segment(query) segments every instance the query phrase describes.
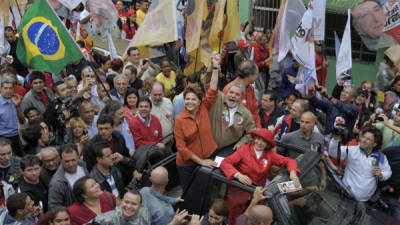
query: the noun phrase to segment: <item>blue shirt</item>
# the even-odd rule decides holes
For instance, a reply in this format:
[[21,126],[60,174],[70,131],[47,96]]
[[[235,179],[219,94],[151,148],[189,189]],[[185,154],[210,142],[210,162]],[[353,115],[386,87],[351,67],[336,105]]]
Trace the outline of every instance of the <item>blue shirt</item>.
[[122,136],[123,136],[125,140],[126,146],[129,150],[135,150],[135,146],[133,137],[128,124],[125,118],[122,124],[122,130],[114,129],[119,132],[120,132]]
[[6,137],[10,137],[17,136],[18,134],[18,119],[16,109],[14,105],[11,101],[11,99],[8,100],[3,98],[4,97],[0,95],[0,136]]
[[172,220],[175,214],[173,207],[173,206],[176,202],[176,199],[163,195],[162,195],[155,191],[150,187],[143,187],[140,191],[143,201],[143,205],[150,210],[152,225],[164,225],[169,224]]
[[10,216],[9,215],[6,207],[4,207],[0,212],[0,224],[7,225],[33,225],[36,223],[34,218],[28,216],[22,221],[18,221],[13,218]]
[[174,109],[174,119],[181,113],[184,108],[184,97],[183,92],[179,94],[175,99],[173,103]]

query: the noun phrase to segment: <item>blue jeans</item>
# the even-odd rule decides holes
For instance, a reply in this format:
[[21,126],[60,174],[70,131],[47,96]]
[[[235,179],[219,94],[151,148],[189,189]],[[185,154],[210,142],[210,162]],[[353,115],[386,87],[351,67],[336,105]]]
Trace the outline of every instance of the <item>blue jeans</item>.
[[386,203],[387,203],[390,209],[391,215],[393,217],[397,219],[398,220],[400,220],[400,205],[398,201],[392,196],[386,193],[385,193],[383,194],[382,195],[382,200]]

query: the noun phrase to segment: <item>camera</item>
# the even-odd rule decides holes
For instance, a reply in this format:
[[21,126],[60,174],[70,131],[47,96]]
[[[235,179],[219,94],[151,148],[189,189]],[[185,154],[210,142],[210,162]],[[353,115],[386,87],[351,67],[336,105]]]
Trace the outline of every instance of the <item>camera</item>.
[[142,63],[142,65],[145,65],[147,62],[147,60],[143,60]]
[[345,126],[341,125],[338,125],[334,127],[332,133],[333,135],[341,137],[342,141],[342,143],[347,143],[348,135],[349,137],[349,132],[347,128]]
[[[72,99],[69,97],[57,102],[55,107],[58,118],[62,120],[63,121],[69,120],[73,116],[78,114],[78,104],[73,104]],[[65,110],[66,110],[70,112],[70,117],[68,118],[66,118],[63,112]]]

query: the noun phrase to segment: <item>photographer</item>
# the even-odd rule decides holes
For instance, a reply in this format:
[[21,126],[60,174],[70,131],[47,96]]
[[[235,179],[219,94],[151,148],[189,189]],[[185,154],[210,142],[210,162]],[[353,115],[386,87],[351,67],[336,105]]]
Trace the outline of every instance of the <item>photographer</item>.
[[63,138],[65,133],[65,125],[71,117],[73,112],[73,106],[71,102],[70,98],[67,98],[67,84],[62,81],[57,81],[53,86],[53,90],[55,94],[55,99],[51,102],[49,104],[45,112],[43,117],[51,126],[51,130],[55,133],[56,139],[56,144],[59,144],[63,142]]
[[395,147],[400,146],[400,110],[399,108],[395,108],[396,113],[393,119],[394,120],[389,120],[387,116],[386,115],[382,113],[378,115],[377,116],[375,112],[369,119],[365,124],[365,125],[369,125],[371,124],[376,127],[376,128],[382,132],[383,140],[383,149],[390,147]]

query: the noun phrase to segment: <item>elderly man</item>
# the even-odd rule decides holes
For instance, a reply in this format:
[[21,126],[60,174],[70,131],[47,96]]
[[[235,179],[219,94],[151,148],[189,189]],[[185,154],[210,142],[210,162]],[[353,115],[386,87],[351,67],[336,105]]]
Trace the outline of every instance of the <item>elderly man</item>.
[[242,103],[242,101],[245,95],[245,86],[240,82],[236,81],[231,83],[227,90],[226,96],[221,92],[218,93],[217,98],[210,112],[211,125],[214,139],[217,144],[219,149],[229,146],[234,144],[233,149],[235,149],[239,146],[250,142],[250,131],[256,128],[252,114],[246,108]]
[[285,115],[278,119],[274,130],[275,140],[280,140],[284,134],[294,131],[298,130],[300,127],[299,122],[300,124],[300,117],[302,113],[308,110],[308,105],[306,101],[301,99],[298,99],[293,103],[291,108],[290,109],[290,113],[289,115]]
[[233,82],[239,82],[243,84],[245,88],[245,93],[242,97],[242,102],[245,107],[249,110],[252,115],[255,122],[257,128],[261,128],[261,124],[259,115],[258,102],[255,95],[254,88],[252,84],[257,80],[259,71],[257,66],[254,62],[245,60],[239,65],[238,72],[238,77],[230,83],[224,87],[223,91],[226,95],[228,89]]
[[[303,113],[300,118],[300,129],[292,132],[288,133],[282,137],[280,141],[284,143],[301,147],[315,151],[321,150],[323,148],[323,144],[324,138],[321,134],[313,130],[316,124],[317,120],[316,116],[311,112],[308,111]],[[290,152],[288,157],[295,158],[299,155],[298,153]],[[284,150],[282,149],[278,147],[278,150]]]
[[14,184],[15,180],[20,176],[20,158],[13,155],[11,144],[10,140],[6,139],[7,138],[0,137],[0,180],[4,181],[10,184]]
[[20,149],[19,142],[18,122],[24,125],[25,121],[25,117],[20,105],[21,105],[21,96],[17,95],[14,95],[15,80],[10,77],[1,77],[0,104],[0,137],[5,137],[11,140],[12,147],[14,152],[22,157],[22,153]]
[[151,173],[150,181],[152,182],[152,187],[143,187],[140,192],[143,198],[143,205],[150,210],[152,224],[157,225],[161,225],[168,224],[173,218],[175,213],[173,207],[175,204],[184,201],[180,197],[176,198],[172,198],[165,195],[165,188],[168,183],[168,172],[166,168],[161,166],[154,169]]
[[[164,97],[164,88],[163,84],[159,82],[154,82],[151,88],[150,94],[150,98],[152,102],[152,107],[151,114],[155,115],[159,120],[161,124],[163,137],[165,137],[170,134],[173,133],[174,125],[173,114],[174,108],[172,103],[170,99]],[[173,138],[172,134],[170,137],[165,139],[162,143],[169,143]]]
[[124,75],[120,74],[122,75],[118,75],[113,79],[114,87],[110,92],[112,96],[116,97],[121,103],[124,103],[124,100],[128,86],[128,78]]
[[48,148],[43,148],[39,154],[39,157],[42,163],[42,166],[40,174],[40,178],[45,184],[47,187],[49,184],[51,179],[58,168],[60,163],[60,157],[58,152],[55,148],[51,147],[46,147]]

